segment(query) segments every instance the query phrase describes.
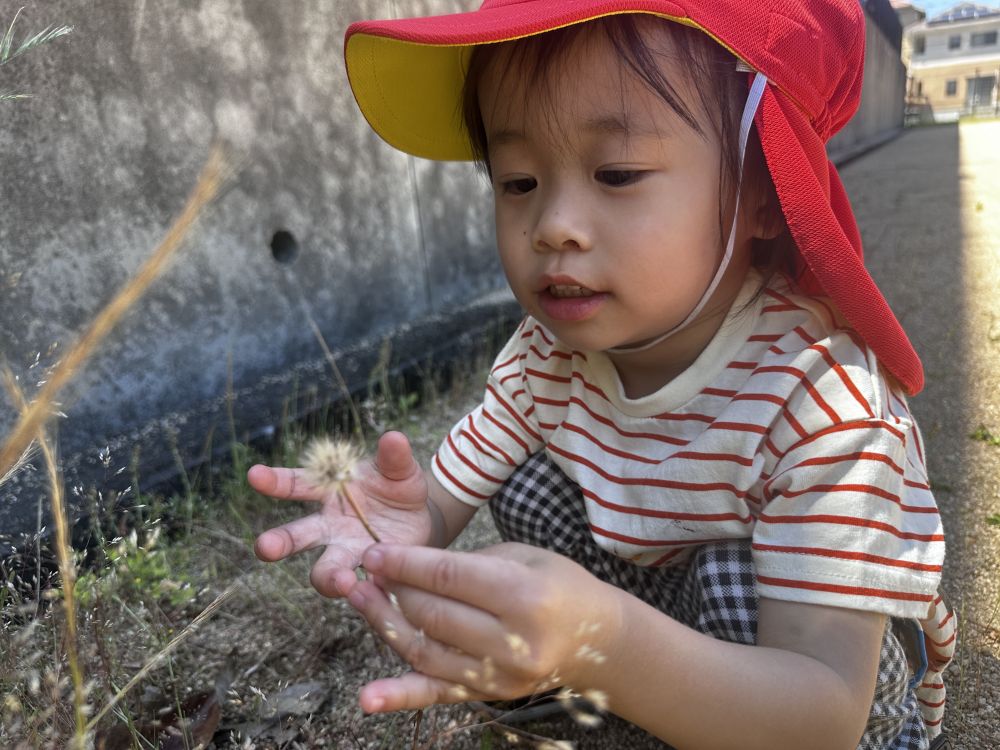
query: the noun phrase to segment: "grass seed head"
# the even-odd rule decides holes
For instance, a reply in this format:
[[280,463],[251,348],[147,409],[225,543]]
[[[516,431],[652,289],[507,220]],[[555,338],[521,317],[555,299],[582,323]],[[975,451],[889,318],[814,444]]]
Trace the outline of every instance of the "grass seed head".
[[572,703],[573,700],[578,694],[571,688],[567,686],[563,686],[555,696],[559,703],[568,708]]
[[387,639],[391,641],[396,641],[398,638],[398,633],[393,624],[386,620],[384,623],[384,634]]
[[524,657],[530,656],[530,649],[527,643],[523,637],[515,633],[505,633],[505,639],[511,651],[515,656]]
[[591,704],[599,711],[607,711],[609,704],[608,696],[604,691],[596,689],[589,689],[582,692],[582,697]]
[[483,675],[484,679],[488,680],[492,680],[495,675],[495,669],[493,661],[490,656],[487,656],[482,659]]
[[578,660],[591,662],[595,664],[603,664],[606,660],[605,655],[587,644],[583,644],[578,649],[575,655]]
[[602,713],[606,712],[608,705],[608,699],[605,692],[594,689],[589,689],[580,694],[568,687],[563,687],[558,693],[556,698],[573,720],[579,725],[591,728],[599,726],[603,723]]

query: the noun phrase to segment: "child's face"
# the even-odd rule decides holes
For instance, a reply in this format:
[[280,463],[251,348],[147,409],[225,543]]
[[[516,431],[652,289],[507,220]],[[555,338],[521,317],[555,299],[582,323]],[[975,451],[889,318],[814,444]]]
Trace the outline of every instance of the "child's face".
[[[661,58],[661,68],[703,130],[697,134],[656,94],[622,66],[611,44],[599,33],[587,33],[556,62],[541,87],[527,88],[518,67],[501,54],[487,70],[479,90],[494,188],[498,246],[509,283],[522,306],[570,347],[593,351],[642,342],[673,328],[690,313],[707,287],[722,256],[725,239],[719,235],[721,147],[695,90],[670,54]],[[733,274],[745,274],[750,237],[738,233]],[[706,308],[706,315],[727,300],[715,296]],[[734,296],[739,284],[723,283],[721,292]],[[651,43],[669,52],[669,40],[656,38]],[[722,216],[732,217],[730,206]]]

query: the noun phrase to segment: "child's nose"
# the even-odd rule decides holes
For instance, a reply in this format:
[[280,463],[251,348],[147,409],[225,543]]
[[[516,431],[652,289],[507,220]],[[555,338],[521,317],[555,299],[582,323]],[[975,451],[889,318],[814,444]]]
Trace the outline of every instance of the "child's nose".
[[555,196],[543,204],[534,229],[532,240],[532,248],[538,252],[546,252],[570,250],[585,250],[590,248],[590,229],[582,201],[570,195]]

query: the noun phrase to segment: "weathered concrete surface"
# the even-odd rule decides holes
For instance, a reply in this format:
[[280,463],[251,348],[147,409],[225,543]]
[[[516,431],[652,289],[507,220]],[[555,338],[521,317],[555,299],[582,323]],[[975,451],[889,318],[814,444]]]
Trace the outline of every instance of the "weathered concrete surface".
[[847,125],[830,140],[827,151],[834,160],[851,158],[897,135],[903,126],[906,70],[900,59],[900,51],[869,16],[866,28],[865,66],[862,99],[857,113]]
[[[65,394],[59,437],[70,484],[100,482],[108,472],[97,459],[98,449],[112,445],[112,471],[131,462],[134,448],[142,451],[142,479],[158,477],[173,467],[170,444],[175,439],[186,461],[199,457],[213,428],[217,448],[229,439],[224,403],[230,379],[238,435],[258,433],[279,420],[283,402],[305,386],[336,393],[306,316],[313,316],[352,384],[364,386],[384,337],[396,336],[396,364],[453,343],[466,326],[488,325],[497,312],[515,310],[509,300],[493,300],[493,310],[477,301],[505,285],[495,254],[487,186],[468,164],[418,164],[379,141],[359,114],[347,84],[341,55],[343,33],[350,20],[459,9],[451,0],[418,3],[242,0],[80,3],[62,1],[28,4],[18,24],[22,34],[55,22],[75,26],[73,34],[16,61],[3,72],[36,98],[2,105],[0,206],[0,354],[31,391],[94,315],[148,256],[182,206],[214,137],[223,138],[245,154],[245,165],[234,184],[204,220],[174,264],[110,337]],[[33,477],[29,474],[0,490],[0,534],[34,526]],[[270,245],[280,229],[295,237],[298,253],[278,263]],[[13,424],[13,409],[0,394],[0,436]],[[0,2],[4,29],[21,3]]]
[[1000,746],[1000,526],[989,524],[991,515],[1000,520],[1000,445],[970,437],[981,427],[1000,439],[1000,121],[910,129],[901,138],[845,167],[841,173],[858,216],[870,268],[925,363],[926,388],[910,403],[923,431],[930,476],[941,509],[948,545],[944,590],[962,616],[957,666],[948,675],[949,705],[946,724],[958,739],[956,748],[979,750]]

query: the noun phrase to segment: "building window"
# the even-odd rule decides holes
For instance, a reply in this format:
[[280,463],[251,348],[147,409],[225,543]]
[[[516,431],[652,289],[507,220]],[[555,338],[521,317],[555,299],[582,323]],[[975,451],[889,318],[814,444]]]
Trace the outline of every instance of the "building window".
[[946,81],[946,96],[952,97],[957,95],[957,80],[952,79]]
[[926,38],[922,35],[915,35],[913,38],[913,53],[916,55],[924,55],[926,48]]
[[950,50],[961,49],[961,35],[953,35],[949,36],[948,43],[948,49]]
[[995,29],[994,31],[975,33],[971,35],[970,43],[972,47],[994,46],[997,45],[998,33]]
[[978,108],[988,107],[992,107],[993,103],[993,93],[996,82],[996,76],[980,76],[973,78],[967,78],[967,84],[966,107],[974,111]]

